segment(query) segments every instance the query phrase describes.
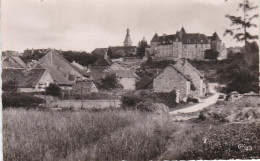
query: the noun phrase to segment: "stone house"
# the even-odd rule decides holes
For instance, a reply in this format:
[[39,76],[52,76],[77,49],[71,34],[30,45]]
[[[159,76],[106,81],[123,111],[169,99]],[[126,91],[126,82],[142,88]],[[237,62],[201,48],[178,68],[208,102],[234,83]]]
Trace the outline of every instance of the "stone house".
[[26,93],[39,92],[43,92],[51,83],[59,85],[60,88],[64,90],[71,89],[72,87],[73,82],[69,81],[62,75],[59,72],[54,69],[49,67],[48,69],[46,68],[26,70],[18,70],[20,71],[8,69],[4,69],[3,72],[2,79],[3,77],[3,83],[7,83],[11,80],[15,81],[17,89],[17,92]]
[[116,74],[116,77],[119,82],[123,87],[123,89],[127,90],[131,90],[132,91],[136,89],[136,83],[138,78],[139,78],[135,73],[130,70],[114,70],[116,71],[111,72]]
[[154,92],[163,93],[168,93],[174,90],[175,90],[177,94],[178,100],[175,100],[178,102],[179,100],[186,101],[190,93],[191,89],[191,84],[192,80],[188,77],[181,71],[173,65],[171,63],[169,66],[165,68],[163,72],[156,77],[153,81],[153,86]]
[[177,60],[181,58],[185,58],[193,60],[195,59],[198,60],[202,60],[206,57],[204,52],[208,49],[212,49],[214,51],[218,51],[220,54],[221,59],[225,59],[226,57],[226,49],[224,45],[220,39],[219,38],[216,32],[211,36],[207,36],[203,34],[197,33],[186,33],[185,29],[183,27],[181,30],[176,32],[177,33],[172,35],[168,35],[164,34],[163,36],[158,36],[157,33],[154,36],[151,41],[150,48],[151,49],[147,49],[147,51],[156,58],[172,59]]
[[205,83],[205,81],[204,74],[203,74],[195,68],[185,59],[180,59],[174,64],[174,68],[175,67],[188,77],[190,78],[195,88],[194,92],[192,89],[191,94],[195,97],[204,97],[207,92],[207,87]]

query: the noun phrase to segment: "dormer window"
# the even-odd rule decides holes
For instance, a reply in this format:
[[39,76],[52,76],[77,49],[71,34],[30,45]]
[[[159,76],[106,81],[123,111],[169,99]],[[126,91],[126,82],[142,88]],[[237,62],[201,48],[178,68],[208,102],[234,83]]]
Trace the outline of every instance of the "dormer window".
[[203,40],[201,40],[201,43],[203,43]]
[[179,41],[178,37],[177,39],[176,37],[176,41]]
[[190,43],[190,40],[188,38],[187,42]]

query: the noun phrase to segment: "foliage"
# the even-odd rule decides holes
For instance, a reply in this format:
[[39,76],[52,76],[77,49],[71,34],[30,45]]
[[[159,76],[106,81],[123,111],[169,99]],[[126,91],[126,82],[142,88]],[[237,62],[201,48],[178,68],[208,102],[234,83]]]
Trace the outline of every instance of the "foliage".
[[219,52],[216,52],[210,49],[207,49],[205,52],[205,59],[217,60],[216,59],[218,58],[219,54]]
[[124,107],[133,107],[137,105],[137,104],[141,102],[145,102],[145,100],[141,97],[136,95],[130,94],[125,94],[124,96],[123,94],[121,101],[122,99],[122,103]]
[[46,94],[48,95],[55,96],[59,96],[61,94],[61,90],[59,86],[55,84],[53,84],[51,83],[46,89]]
[[169,112],[169,108],[165,105],[161,103],[155,103],[145,102],[141,102],[139,103],[134,107],[135,109],[140,111],[143,112],[150,112],[160,114],[165,114]]
[[101,84],[98,86],[102,89],[107,89],[105,90],[116,88],[122,88],[122,86],[117,79],[116,74],[109,74],[111,75],[107,75],[105,78],[101,79]]
[[34,50],[34,53],[32,54],[23,54],[20,56],[19,57],[26,63],[30,62],[32,60],[38,60],[42,58],[46,53],[39,52],[38,50]]
[[20,107],[35,107],[40,106],[38,105],[44,102],[44,100],[43,99],[36,97],[31,94],[27,94],[23,93],[24,94],[18,93],[3,93],[2,98],[2,104],[4,108],[11,107],[19,108]]
[[82,52],[68,51],[64,51],[62,54],[64,58],[70,62],[73,62],[74,61],[78,63],[83,66],[86,66],[94,64],[94,63],[99,57],[98,55],[92,54],[86,52]]
[[145,49],[148,45],[146,40],[145,39],[141,40],[138,44],[137,51],[137,55],[141,58],[143,58],[145,55]]
[[156,93],[151,91],[147,91],[143,90],[145,91],[138,91],[135,93],[126,93],[126,94],[122,96],[122,100],[123,106],[128,107],[130,107],[134,109],[137,104],[141,102],[158,103],[162,103],[166,105],[170,108],[172,108],[176,106],[176,101],[175,103],[176,96],[175,91],[171,91],[170,93]]
[[240,3],[239,6],[238,10],[242,9],[243,13],[243,16],[238,16],[226,15],[227,18],[231,21],[231,25],[229,26],[235,26],[235,27],[228,29],[227,28],[224,34],[225,35],[229,34],[230,35],[234,37],[232,38],[238,41],[244,41],[246,46],[247,42],[248,44],[248,40],[253,40],[258,39],[258,36],[256,35],[251,35],[248,30],[249,29],[253,27],[257,27],[257,25],[252,22],[253,19],[258,18],[258,16],[257,12],[250,14],[254,9],[255,11],[259,7],[255,5],[249,0],[243,0],[243,3]]
[[2,85],[2,90],[6,92],[16,92],[17,89],[17,85],[16,80],[9,80],[11,81],[4,82]]
[[198,99],[194,98],[188,97],[187,102],[199,103]]
[[[247,44],[244,50],[240,53],[236,53],[230,52],[227,60],[213,61],[200,61],[192,60],[194,61],[189,60],[189,62],[199,70],[204,71],[206,79],[211,81],[216,82],[224,84],[228,87],[222,90],[226,93],[233,91],[237,91],[241,93],[246,93],[252,91],[258,93],[259,89],[259,62],[258,53],[259,51],[257,43],[253,42]],[[212,73],[211,71],[216,71]]]

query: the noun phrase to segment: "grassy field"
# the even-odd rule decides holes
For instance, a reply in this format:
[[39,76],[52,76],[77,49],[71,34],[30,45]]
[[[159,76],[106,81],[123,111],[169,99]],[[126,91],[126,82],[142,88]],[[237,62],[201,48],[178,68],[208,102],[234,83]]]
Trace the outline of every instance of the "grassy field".
[[[3,149],[4,155],[4,160],[34,161],[41,160],[55,161],[64,160],[70,161],[79,160],[134,160],[179,159],[216,159],[239,158],[249,159],[250,158],[259,158],[260,150],[260,128],[259,123],[253,122],[241,123],[227,122],[216,119],[205,120],[197,119],[189,121],[174,122],[172,117],[166,114],[161,114],[143,113],[132,111],[115,110],[95,112],[79,111],[75,112],[69,111],[43,111],[19,109],[5,109],[3,112],[3,129],[4,145]],[[215,111],[219,111],[223,108],[227,109],[229,105],[237,106],[233,103],[217,105]],[[253,147],[250,151],[238,149],[239,144]],[[248,106],[254,106],[254,104],[248,104]],[[259,105],[255,103],[255,108]],[[222,112],[227,113],[225,109]],[[235,110],[232,106],[231,110]]]

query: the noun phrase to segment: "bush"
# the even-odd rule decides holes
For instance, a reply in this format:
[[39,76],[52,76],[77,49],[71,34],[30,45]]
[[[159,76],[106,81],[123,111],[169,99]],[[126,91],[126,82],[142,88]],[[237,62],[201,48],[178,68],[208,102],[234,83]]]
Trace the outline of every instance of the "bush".
[[158,103],[162,103],[171,108],[176,106],[177,105],[175,101],[176,97],[175,91],[173,91],[169,93],[156,93],[151,91],[147,91],[143,90],[145,91],[139,91],[134,94],[132,93],[128,93],[123,96],[122,99],[123,106],[135,106],[140,102]]
[[2,103],[4,108],[9,107],[35,107],[40,105],[38,104],[44,103],[44,100],[40,98],[34,96],[30,94],[11,93],[3,93],[2,98]]
[[116,77],[116,74],[112,74],[105,77],[106,78],[101,79],[101,84],[98,86],[102,89],[107,89],[105,90],[117,88],[122,88],[122,87],[121,83],[120,85]]
[[145,101],[142,97],[131,94],[127,94],[123,96],[122,97],[122,103],[123,107],[128,107],[135,106],[139,103],[141,102],[145,102]]
[[167,113],[169,112],[169,108],[165,105],[161,103],[151,103],[147,102],[143,103],[145,102],[142,102],[138,103],[135,107],[135,109],[140,111],[143,112],[151,112],[160,114]]
[[188,97],[187,102],[199,103],[199,100],[195,98]]
[[52,84],[48,85],[50,86],[46,88],[46,94],[48,95],[55,96],[59,96],[61,92],[61,90],[59,86],[55,84],[50,83]]

